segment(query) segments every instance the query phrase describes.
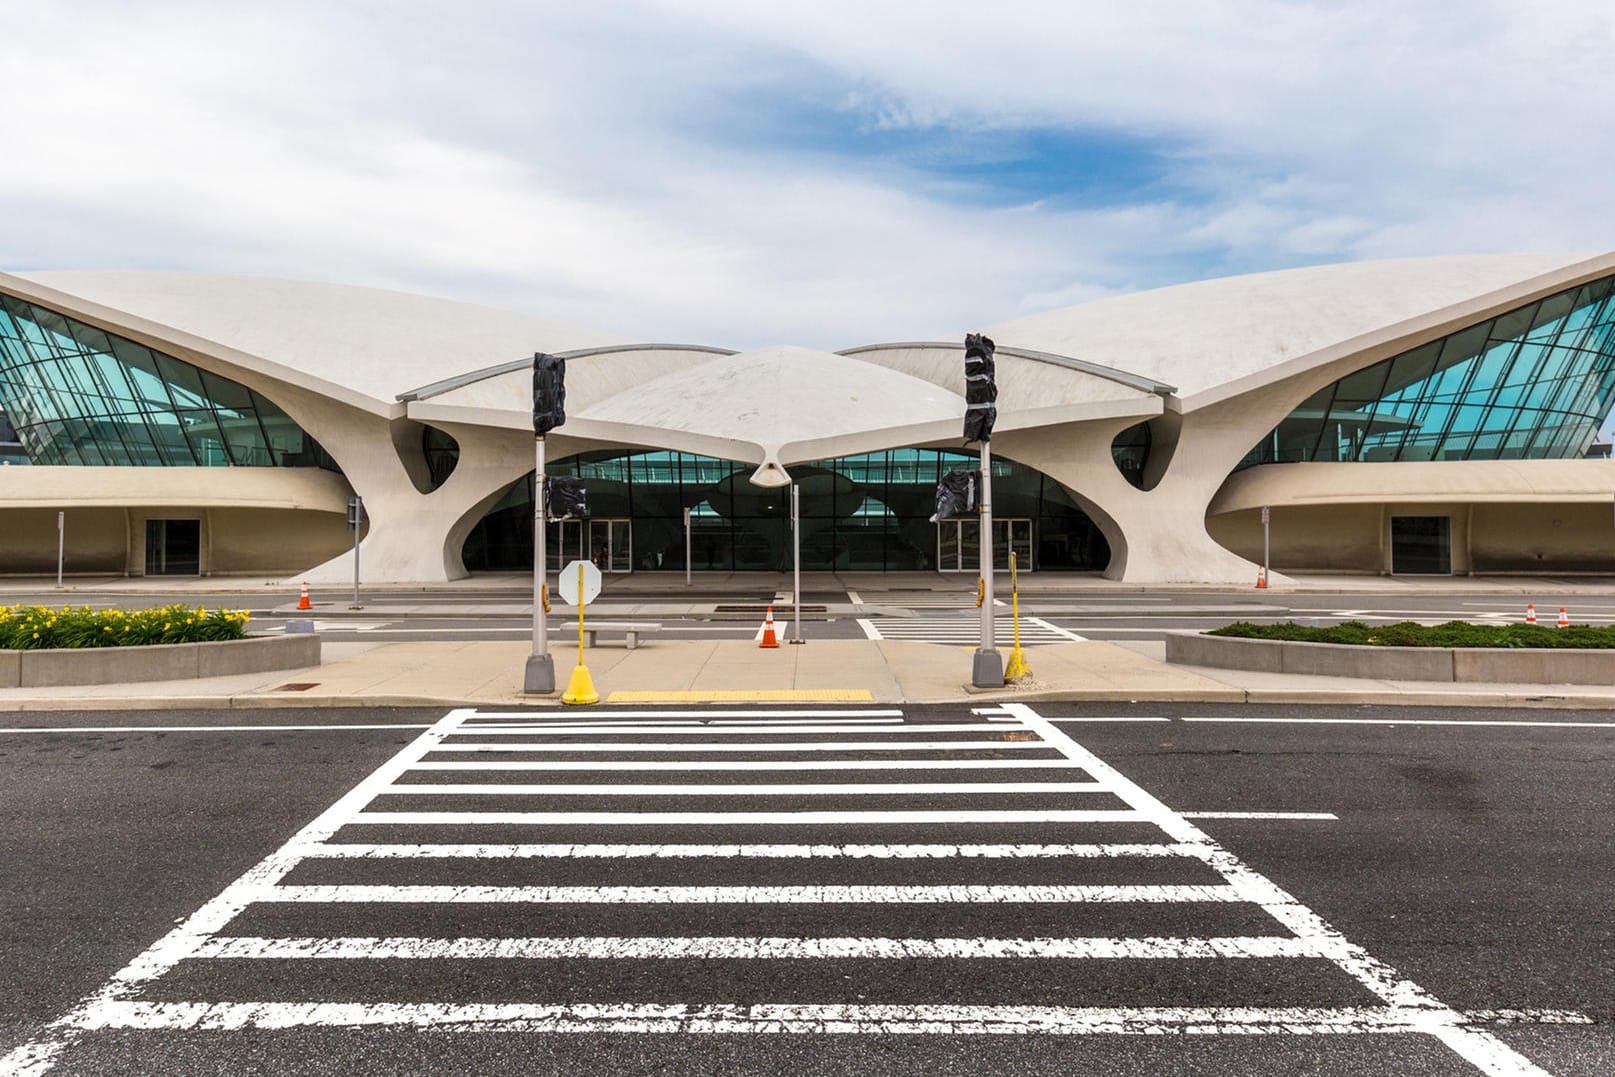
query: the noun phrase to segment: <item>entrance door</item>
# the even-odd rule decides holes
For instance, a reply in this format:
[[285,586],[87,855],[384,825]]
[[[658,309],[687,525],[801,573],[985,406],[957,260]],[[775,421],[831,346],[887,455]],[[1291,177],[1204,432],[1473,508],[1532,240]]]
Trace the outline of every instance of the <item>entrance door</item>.
[[200,575],[200,519],[148,519],[146,523],[145,576],[171,575]]
[[589,522],[589,556],[603,572],[627,573],[632,571],[631,524],[630,519],[612,518],[592,518]]
[[1393,574],[1451,574],[1450,543],[1450,516],[1400,516],[1391,518],[1391,570]]
[[[977,520],[963,518],[938,521],[937,571],[946,572],[980,572],[979,527]],[[1033,572],[1033,533],[1032,520],[1028,518],[995,519],[993,523],[994,559],[995,571],[1008,571],[1010,551],[1015,553],[1018,571]]]

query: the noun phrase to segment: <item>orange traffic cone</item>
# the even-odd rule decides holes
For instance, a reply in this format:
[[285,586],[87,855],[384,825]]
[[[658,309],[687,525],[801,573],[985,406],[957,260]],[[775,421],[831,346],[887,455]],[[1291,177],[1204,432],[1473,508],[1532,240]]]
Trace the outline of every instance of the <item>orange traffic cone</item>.
[[1266,567],[1259,565],[1257,580],[1255,586],[1258,589],[1268,589]]
[[300,597],[299,602],[296,608],[299,610],[311,610],[312,606],[310,602],[308,584],[306,580],[301,583]]
[[762,635],[759,644],[759,648],[777,648],[779,644],[776,634],[775,626],[771,606],[769,605],[764,624],[762,628]]
[[1566,607],[1560,607],[1557,626],[1561,628],[1565,627],[1569,627],[1570,623],[1567,616]]
[[1528,604],[1525,620],[1526,624],[1538,624],[1534,604]]

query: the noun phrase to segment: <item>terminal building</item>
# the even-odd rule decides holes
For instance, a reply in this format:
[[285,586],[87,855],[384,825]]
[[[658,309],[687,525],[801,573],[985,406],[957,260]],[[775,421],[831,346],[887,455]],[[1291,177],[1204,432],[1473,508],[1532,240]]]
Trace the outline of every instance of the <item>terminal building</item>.
[[55,572],[58,513],[63,513],[68,574],[278,575],[336,584],[353,578],[347,497],[365,499],[362,563],[367,582],[433,582],[530,567],[534,540],[530,367],[535,351],[567,356],[567,423],[547,438],[548,471],[584,479],[592,516],[551,524],[551,559],[596,558],[608,572],[684,571],[687,558],[696,571],[790,568],[789,483],[800,486],[802,567],[814,571],[975,573],[979,538],[974,518],[929,522],[940,474],[975,467],[975,450],[962,444],[964,331],[981,329],[997,341],[998,421],[993,440],[994,552],[1031,572],[1091,572],[1130,582],[1254,583],[1267,507],[1275,573],[1582,573],[1615,571],[1615,462],[1593,455],[1594,437],[1615,401],[1615,253],[1470,256],[1340,264],[1213,280],[1120,296],[923,340],[858,344],[833,352],[779,345],[740,352],[703,343],[644,342],[475,305],[367,288],[272,279],[173,273],[45,272],[0,275],[0,574]]

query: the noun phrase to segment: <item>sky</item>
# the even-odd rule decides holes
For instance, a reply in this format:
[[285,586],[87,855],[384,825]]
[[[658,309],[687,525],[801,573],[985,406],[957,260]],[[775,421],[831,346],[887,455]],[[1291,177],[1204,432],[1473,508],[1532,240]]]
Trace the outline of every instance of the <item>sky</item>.
[[755,1],[489,2],[0,0],[4,150],[0,165],[0,269],[153,269],[260,274],[379,286],[467,300],[642,339],[744,348],[780,342],[827,348],[938,335],[1108,295],[1216,276],[1360,259],[1513,251],[1602,251],[1615,247],[1615,206],[1608,195],[1615,151],[1615,4],[1566,0],[1490,2],[1204,0],[760,3]]

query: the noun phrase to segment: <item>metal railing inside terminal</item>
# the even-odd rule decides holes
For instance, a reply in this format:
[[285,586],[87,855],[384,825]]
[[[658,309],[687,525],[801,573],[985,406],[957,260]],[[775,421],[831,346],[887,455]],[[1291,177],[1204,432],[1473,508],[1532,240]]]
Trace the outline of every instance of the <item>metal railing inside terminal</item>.
[[1253,448],[1239,467],[1299,461],[1387,461],[1561,459],[1585,456],[1615,397],[1615,278],[1604,278],[1557,294],[1359,370],[1314,393]]

